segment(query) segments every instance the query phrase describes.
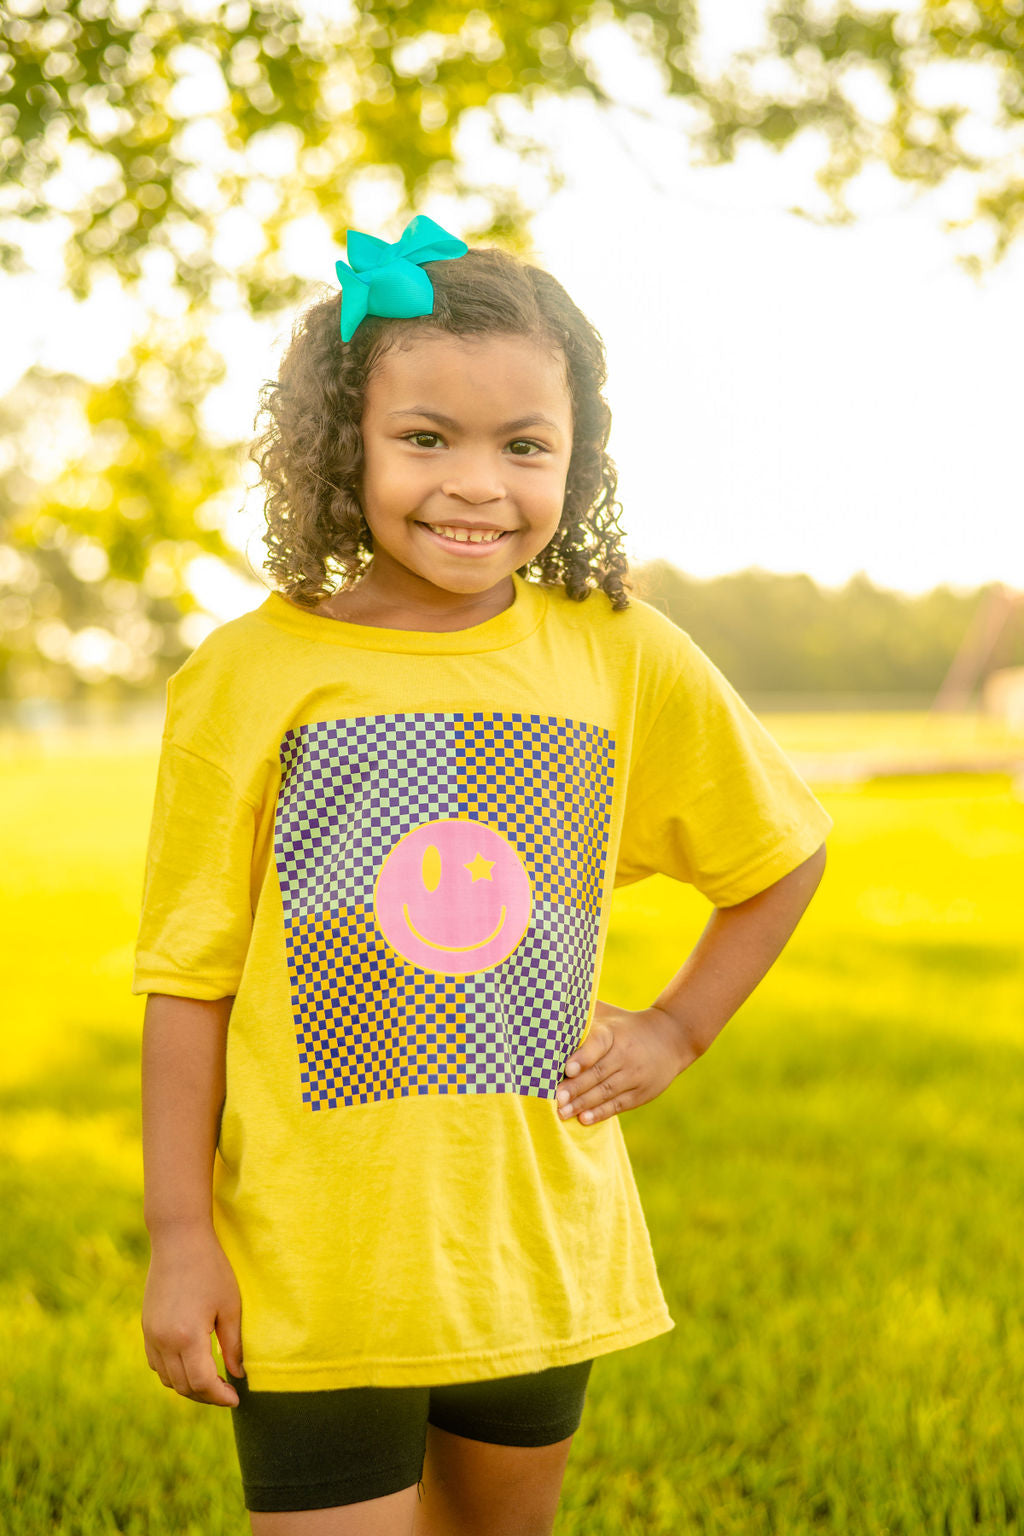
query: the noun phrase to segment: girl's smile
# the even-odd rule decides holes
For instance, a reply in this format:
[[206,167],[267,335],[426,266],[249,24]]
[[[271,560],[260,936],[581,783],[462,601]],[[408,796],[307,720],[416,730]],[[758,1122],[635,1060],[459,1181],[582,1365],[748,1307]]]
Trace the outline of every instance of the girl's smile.
[[421,527],[442,546],[457,556],[468,555],[481,555],[493,551],[502,540],[512,536],[512,531],[488,530],[481,528],[475,530],[463,525],[452,525],[442,526],[420,522]]
[[511,572],[525,566],[552,541],[560,523],[572,446],[572,411],[563,352],[521,335],[457,336],[435,330],[383,355],[367,381],[362,421],[363,463],[358,487],[364,516],[373,538],[373,558],[358,586],[362,608],[415,618],[418,628],[476,624],[508,607],[514,597]]

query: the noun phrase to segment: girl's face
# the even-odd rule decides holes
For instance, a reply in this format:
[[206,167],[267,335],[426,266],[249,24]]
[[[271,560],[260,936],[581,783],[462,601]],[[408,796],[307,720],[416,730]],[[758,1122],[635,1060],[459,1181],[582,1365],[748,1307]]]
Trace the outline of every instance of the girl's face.
[[[572,417],[564,356],[520,335],[464,337],[439,332],[382,355],[367,383],[361,427],[364,456],[359,488],[364,515],[374,540],[373,559],[360,584],[384,608],[428,609],[442,616],[509,605],[513,591],[511,572],[527,564],[554,538],[560,520],[572,447]],[[494,542],[457,542],[450,531],[501,532]]]

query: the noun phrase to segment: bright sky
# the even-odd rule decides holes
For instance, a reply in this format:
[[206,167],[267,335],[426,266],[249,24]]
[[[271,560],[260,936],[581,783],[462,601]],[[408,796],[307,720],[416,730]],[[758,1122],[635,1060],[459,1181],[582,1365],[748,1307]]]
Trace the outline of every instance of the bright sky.
[[837,585],[861,568],[882,585],[918,592],[941,582],[971,585],[998,578],[1024,586],[1024,509],[1011,446],[1020,436],[1023,250],[979,285],[958,268],[931,212],[891,207],[908,192],[877,185],[862,225],[824,229],[780,210],[808,188],[768,150],[757,150],[731,170],[676,172],[667,146],[645,159],[667,190],[660,191],[595,129],[574,157],[575,186],[536,221],[539,254],[605,336],[623,517],[636,558],[663,555],[694,575],[708,576],[754,564],[776,571],[807,570],[816,580]]
[[[555,274],[605,337],[614,423],[611,443],[631,560],[664,557],[693,575],[710,576],[754,565],[839,585],[860,569],[881,585],[918,593],[944,581],[961,588],[996,579],[1024,587],[1024,524],[1016,462],[1021,417],[1020,358],[1024,352],[1024,249],[978,284],[955,266],[953,243],[938,230],[939,213],[963,210],[963,188],[922,203],[882,174],[866,177],[852,199],[863,217],[857,226],[823,229],[783,211],[794,200],[816,206],[812,139],[780,158],[755,146],[723,170],[691,169],[680,126],[659,126],[624,113],[609,125],[587,103],[555,102],[532,126],[555,146],[570,181],[534,219],[535,260]],[[0,390],[11,389],[32,358],[100,379],[128,343],[135,312],[107,288],[79,308],[60,289],[59,263],[41,233],[34,236],[32,276],[3,280],[6,319]],[[216,328],[231,374],[210,401],[206,421],[223,438],[248,439],[261,381],[273,376],[290,317],[258,326],[239,313]],[[346,233],[306,223],[287,248],[297,271],[333,285]],[[355,183],[354,226],[396,240],[403,225],[390,184],[370,175]],[[620,40],[594,38],[594,49],[617,93],[648,109],[657,96],[656,81],[626,57]],[[514,176],[527,199],[540,193],[527,168],[483,144],[475,123],[467,121],[459,141],[469,163],[485,180]],[[215,582],[205,568],[200,600],[221,618],[252,606],[252,589]],[[229,531],[257,565],[262,557],[262,497],[251,493],[245,524]],[[417,209],[459,234],[461,210],[439,198]],[[230,267],[233,241],[252,238],[243,218],[225,229],[218,257]],[[732,44],[758,3],[731,12]]]

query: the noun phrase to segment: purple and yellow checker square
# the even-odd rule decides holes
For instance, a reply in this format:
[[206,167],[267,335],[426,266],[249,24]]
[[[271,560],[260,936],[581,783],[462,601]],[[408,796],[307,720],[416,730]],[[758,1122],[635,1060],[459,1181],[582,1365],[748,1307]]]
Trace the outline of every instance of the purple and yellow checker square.
[[299,1055],[302,1101],[316,1111],[417,1093],[506,1093],[553,1098],[568,1056],[583,1036],[592,991],[613,794],[614,740],[605,729],[582,721],[532,714],[422,712],[366,716],[312,723],[286,733],[280,748],[282,779],[275,820],[275,852],[283,905],[287,961]]

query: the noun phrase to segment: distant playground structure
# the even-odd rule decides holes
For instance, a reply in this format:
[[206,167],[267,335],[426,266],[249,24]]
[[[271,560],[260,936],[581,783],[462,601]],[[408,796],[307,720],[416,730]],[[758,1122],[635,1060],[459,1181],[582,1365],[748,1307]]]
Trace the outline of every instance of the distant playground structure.
[[[897,749],[870,747],[820,752],[789,752],[800,772],[812,783],[856,784],[881,777],[1006,773],[1012,777],[1016,795],[1024,800],[1024,665],[985,671],[1000,641],[1006,642],[1015,626],[1024,624],[1024,592],[999,582],[992,587],[973,617],[928,712],[920,718],[916,740]],[[964,739],[963,723],[971,712],[972,698],[980,680],[980,723],[989,728],[979,731],[976,745],[968,739],[951,750],[947,725],[955,718],[961,722],[957,737]]]

